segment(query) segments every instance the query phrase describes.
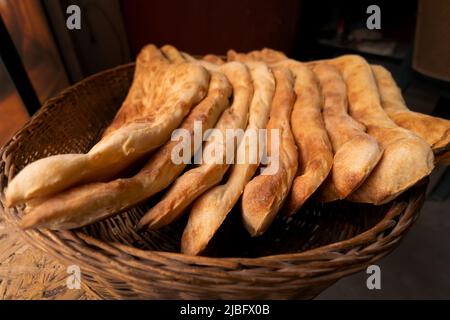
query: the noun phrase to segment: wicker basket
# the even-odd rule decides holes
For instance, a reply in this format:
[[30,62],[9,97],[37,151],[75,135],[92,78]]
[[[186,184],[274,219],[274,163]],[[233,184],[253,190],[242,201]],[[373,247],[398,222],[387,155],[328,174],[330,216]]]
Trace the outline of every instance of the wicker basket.
[[[134,227],[145,211],[152,205],[150,201],[111,218],[81,229],[71,231],[17,230],[26,241],[65,263],[78,265],[82,272],[82,280],[102,298],[226,299],[261,299],[312,298],[339,279],[364,269],[392,251],[416,219],[424,198],[426,183],[421,183],[390,203],[380,207],[342,202],[320,205],[309,203],[292,219],[278,218],[263,237],[251,239],[242,227],[239,212],[232,212],[211,244],[206,257],[191,257],[178,253],[184,220],[157,232],[137,233]],[[59,153],[85,153],[97,140],[102,131],[112,119],[124,98],[131,83],[134,67],[130,64],[97,74],[79,83],[48,102],[18,134],[1,149],[0,178],[1,199],[3,208],[4,189],[12,177],[27,164],[40,158]],[[7,222],[15,228],[24,208],[19,206],[4,210]]]

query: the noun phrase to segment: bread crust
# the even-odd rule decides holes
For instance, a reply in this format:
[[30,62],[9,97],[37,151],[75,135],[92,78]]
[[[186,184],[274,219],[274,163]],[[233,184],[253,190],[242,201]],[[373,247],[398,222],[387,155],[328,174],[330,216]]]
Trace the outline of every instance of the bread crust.
[[347,198],[352,201],[370,203],[379,205],[390,201],[426,176],[430,174],[434,166],[434,160],[433,153],[429,145],[421,138],[412,132],[396,125],[388,116],[382,108],[377,86],[370,66],[362,57],[354,55],[347,55],[328,61],[339,69],[346,83],[350,112],[352,117],[366,126],[369,134],[376,139],[384,151],[383,156],[376,167],[362,185]]
[[288,215],[295,214],[319,187],[328,175],[333,164],[333,157],[332,148],[324,125],[322,114],[322,102],[317,80],[312,72],[306,65],[294,60],[289,59],[281,52],[266,48],[260,51],[253,51],[247,54],[237,53],[233,50],[229,50],[227,56],[229,60],[236,60],[247,61],[251,60],[264,61],[271,64],[272,66],[283,65],[291,70],[295,78],[295,91],[297,98],[292,112],[291,119],[292,130],[299,153],[299,164],[298,175],[294,180],[290,194],[283,210]]
[[261,61],[267,64],[274,64],[281,61],[287,60],[288,58],[283,52],[268,48],[264,48],[261,50],[256,50],[246,53],[238,53],[232,49],[227,52],[227,60],[230,61]]
[[[288,194],[297,170],[298,162],[298,154],[290,124],[290,117],[295,99],[294,86],[294,79],[288,68],[278,66],[272,68],[276,83],[275,93],[272,102],[269,121],[267,127],[268,135],[272,129],[279,130],[279,151],[278,168],[277,172],[271,175],[259,175],[255,177],[245,186],[242,199],[242,216],[245,227],[251,236],[258,236],[264,233],[270,225],[282,206]],[[269,144],[267,153],[269,157],[273,155]]]
[[292,185],[292,189],[285,205],[285,211],[286,215],[291,215],[296,213],[324,181],[328,175],[333,164],[333,156],[332,149],[322,116],[322,107],[323,103],[318,82],[314,74],[305,64],[292,60],[287,60],[280,63],[289,66],[295,77],[295,91],[297,95],[291,117],[291,123],[294,136],[299,152],[299,169]]
[[223,65],[225,62],[222,58],[216,55],[212,54],[206,54],[202,59],[202,60],[218,65]]
[[323,114],[326,128],[333,147],[334,154],[333,165],[331,172],[325,181],[321,186],[318,193],[318,198],[323,202],[327,202],[345,198],[352,192],[361,185],[381,158],[382,154],[382,150],[376,140],[365,132],[365,127],[361,124],[353,119],[348,113],[347,93],[345,83],[338,70],[334,67],[325,63],[315,65],[312,69],[318,78],[324,103],[323,106]]
[[[181,247],[181,251],[186,254],[193,255],[197,255],[203,251],[207,245],[238,200],[248,182],[254,174],[260,162],[259,151],[257,156],[258,158],[256,163],[249,163],[249,157],[245,157],[249,154],[250,147],[248,141],[244,139],[238,149],[242,159],[248,160],[244,163],[237,163],[232,166],[230,175],[226,183],[217,186],[209,190],[195,200],[182,236]],[[249,120],[246,131],[246,135],[250,135],[252,130],[258,132],[259,129],[266,128],[269,116],[271,104],[275,88],[275,82],[271,71],[265,63],[253,61],[246,63],[250,71],[253,80],[254,88],[254,93],[250,107]],[[264,149],[264,146],[258,145],[259,150]]]
[[436,164],[450,164],[450,121],[448,120],[412,111],[407,107],[401,93],[400,89],[395,82],[390,72],[383,67],[378,65],[372,65],[371,67],[376,80],[377,86],[380,94],[381,104],[383,108],[391,119],[399,126],[409,130],[413,132],[425,140],[431,147],[434,153]]
[[181,63],[186,61],[186,60],[178,50],[174,46],[170,45],[164,45],[161,49],[162,53],[166,56],[167,59],[173,63]]
[[[211,164],[205,163],[195,168],[188,171],[178,178],[160,201],[143,216],[139,223],[139,228],[147,227],[151,229],[156,229],[168,224],[180,217],[194,200],[204,192],[219,183],[230,165],[225,162],[227,146],[234,142],[234,138],[233,141],[227,141],[221,146],[223,151],[224,160],[222,164]],[[242,129],[246,127],[248,119],[248,110],[253,94],[253,86],[249,70],[244,64],[237,62],[233,62],[218,66],[206,62],[198,61],[209,67],[211,71],[223,72],[229,80],[233,88],[233,102],[230,108],[226,109],[221,116],[215,128],[220,130],[225,138],[226,129]],[[206,143],[205,150],[211,145],[217,142],[213,140]],[[191,61],[196,61],[186,53],[182,55]]]

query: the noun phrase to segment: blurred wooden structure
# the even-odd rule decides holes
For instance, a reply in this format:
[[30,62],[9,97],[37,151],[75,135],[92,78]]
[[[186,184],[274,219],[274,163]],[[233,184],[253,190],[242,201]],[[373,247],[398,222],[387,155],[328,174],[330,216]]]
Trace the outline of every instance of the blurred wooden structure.
[[39,0],[18,1],[8,1],[0,1],[0,12],[9,33],[25,68],[28,76],[41,103],[53,96],[64,88],[69,84],[62,62],[59,57],[58,49],[55,44],[43,10]]
[[19,129],[20,129],[29,118],[27,111],[24,106],[21,99],[16,90],[3,64],[3,62],[0,58],[0,110],[1,114],[0,121],[0,147],[9,140],[10,137]]
[[186,0],[178,1],[171,0],[159,1],[132,0],[134,1],[122,1],[124,18],[129,42],[132,53],[136,54],[143,45],[150,42],[160,45],[171,44],[192,54],[202,54],[209,53],[224,54],[228,49],[232,48],[238,51],[246,51],[268,47],[281,50],[291,57],[298,39],[301,1],[295,0],[278,1],[274,0],[263,1],[253,0],[231,1],[211,1],[207,0],[191,1]]
[[417,23],[413,61],[413,68],[417,71],[429,77],[443,81],[450,82],[450,1],[446,0],[420,0],[418,8]]
[[[54,39],[56,44],[60,49],[62,59],[66,67],[68,76],[72,83],[76,82],[87,76],[111,67],[126,63],[130,61],[130,57],[127,37],[123,23],[122,14],[119,0],[42,0],[43,6],[49,19],[49,23],[54,33]],[[81,30],[68,30],[66,26],[66,8],[70,5],[79,5],[81,12]]]

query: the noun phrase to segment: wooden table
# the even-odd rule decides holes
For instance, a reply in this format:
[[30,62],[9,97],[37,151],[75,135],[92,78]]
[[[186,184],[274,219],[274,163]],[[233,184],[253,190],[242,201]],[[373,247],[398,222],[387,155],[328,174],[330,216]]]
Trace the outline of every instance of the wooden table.
[[5,225],[2,211],[0,210],[0,299],[82,299],[95,299],[99,298],[86,286],[82,282],[81,289],[68,289],[66,283],[67,277],[66,266],[62,264],[38,250],[24,243],[12,229]]

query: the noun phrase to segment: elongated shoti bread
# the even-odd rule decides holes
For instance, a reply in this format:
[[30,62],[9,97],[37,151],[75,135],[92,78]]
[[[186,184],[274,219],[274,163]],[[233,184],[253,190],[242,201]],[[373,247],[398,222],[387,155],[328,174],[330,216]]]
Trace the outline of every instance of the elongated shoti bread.
[[347,55],[328,61],[339,69],[346,83],[350,113],[353,118],[365,125],[369,134],[375,138],[384,150],[381,160],[363,184],[347,198],[352,201],[370,203],[378,205],[388,202],[432,172],[434,160],[433,153],[429,145],[421,138],[412,132],[396,125],[388,116],[381,106],[378,90],[372,70],[367,62],[362,57],[354,55]]
[[297,98],[292,111],[291,120],[292,131],[299,151],[299,166],[297,176],[294,180],[291,192],[288,198],[284,210],[286,215],[291,215],[297,212],[302,206],[319,187],[327,177],[333,164],[333,157],[332,148],[326,130],[322,115],[322,100],[317,80],[314,74],[306,65],[294,60],[288,59],[283,53],[275,51],[271,49],[266,49],[259,51],[254,51],[248,54],[237,53],[232,50],[228,51],[228,60],[238,60],[247,61],[252,60],[274,62],[272,66],[281,65],[290,69],[296,79],[295,82],[295,91]]
[[169,64],[156,47],[149,45],[144,48],[138,56],[136,70],[136,77],[127,97],[112,123],[106,130],[101,140],[87,154],[71,154],[57,155],[41,159],[28,165],[11,181],[6,191],[6,204],[10,206],[37,197],[49,196],[76,184],[97,181],[104,181],[113,177],[138,159],[144,156],[161,145],[169,138],[172,131],[178,127],[193,105],[199,102],[206,94],[210,78],[209,73],[202,67],[196,64],[190,63]]
[[[155,153],[141,170],[134,177],[114,180],[106,183],[90,183],[69,189],[51,197],[33,207],[27,209],[28,214],[24,216],[21,224],[22,228],[39,227],[44,227],[52,229],[69,229],[83,226],[112,215],[126,209],[143,201],[165,188],[182,173],[187,164],[183,163],[176,164],[172,159],[172,154],[180,141],[168,141]],[[231,86],[226,77],[221,73],[213,71],[207,97],[195,106],[183,122],[180,128],[188,131],[191,139],[191,156],[200,148],[194,149],[193,139],[195,122],[199,122],[203,131],[213,127],[220,115],[229,105],[228,99],[231,94]]]
[[[294,87],[294,79],[289,69],[282,67],[274,67],[272,69],[276,82],[276,87],[274,97],[272,103],[269,122],[267,126],[269,136],[272,130],[278,130],[279,134],[278,157],[270,142],[268,145],[267,152],[272,161],[278,161],[278,170],[270,175],[259,175],[253,178],[245,187],[242,199],[242,215],[245,227],[252,236],[257,236],[263,234],[270,225],[282,206],[288,194],[297,171],[298,161],[298,154],[294,139],[292,135],[290,123],[290,117],[295,98]],[[269,137],[267,141],[272,141]]]
[[345,198],[358,187],[359,187],[371,172],[382,156],[382,150],[376,140],[365,132],[365,127],[349,116],[348,111],[347,93],[345,83],[338,70],[334,67],[325,63],[315,65],[313,70],[319,81],[324,102],[323,107],[323,114],[326,128],[332,144],[334,153],[333,167],[328,177],[319,189],[319,200],[326,202]]
[[415,133],[426,141],[431,147],[435,156],[435,162],[438,164],[450,164],[450,121],[445,119],[431,116],[409,110],[405,103],[400,90],[388,70],[381,66],[376,65],[372,65],[372,70],[375,76],[381,99],[381,105],[391,119],[399,126],[407,129]]
[[[245,163],[236,163],[232,166],[230,176],[226,182],[207,191],[194,202],[187,225],[183,233],[181,244],[181,251],[186,254],[197,255],[203,251],[207,245],[238,200],[242,193],[246,184],[253,176],[260,162],[260,150],[265,149],[263,145],[257,144],[261,141],[253,141],[249,140],[252,136],[259,137],[259,129],[265,129],[267,125],[273,96],[275,88],[275,82],[272,73],[266,64],[259,62],[248,62],[246,64],[250,70],[254,86],[254,93],[250,107],[249,116],[249,120],[244,138],[238,149],[238,159],[244,159]],[[255,153],[250,154],[251,150]]]
[[304,64],[291,60],[287,60],[278,63],[282,65],[288,66],[295,76],[295,90],[297,97],[292,111],[291,120],[292,131],[299,151],[299,167],[297,175],[293,182],[291,191],[285,205],[286,215],[291,215],[297,212],[323,182],[328,175],[333,164],[333,154],[332,149],[322,116],[322,107],[323,101],[320,93],[318,81],[313,72]]
[[[215,149],[216,146],[223,151],[222,163],[204,163],[197,167],[186,172],[176,180],[164,196],[161,201],[146,213],[139,223],[139,228],[147,227],[151,229],[157,229],[170,223],[182,215],[187,207],[199,196],[204,192],[219,183],[223,177],[229,166],[226,160],[229,155],[230,147],[235,145],[234,137],[225,134],[227,129],[245,129],[248,119],[248,111],[253,94],[253,87],[250,73],[248,69],[244,64],[236,62],[228,63],[221,66],[216,66],[207,62],[203,62],[213,71],[223,72],[229,80],[233,88],[233,102],[230,108],[226,109],[221,116],[216,126],[223,137],[229,137],[222,143],[214,136],[208,139],[209,140],[204,147],[204,152],[209,149]],[[194,61],[196,60],[184,53],[184,57]],[[200,61],[197,63],[204,63]]]

